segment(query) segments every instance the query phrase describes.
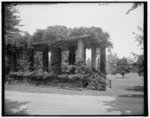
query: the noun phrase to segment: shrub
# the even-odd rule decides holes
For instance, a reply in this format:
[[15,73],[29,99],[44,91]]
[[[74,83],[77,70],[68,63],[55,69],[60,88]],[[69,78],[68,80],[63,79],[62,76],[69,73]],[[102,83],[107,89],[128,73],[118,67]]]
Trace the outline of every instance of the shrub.
[[37,70],[39,71],[25,72],[20,72],[22,71],[16,72],[11,72],[9,76],[13,80],[17,80],[19,82],[27,82],[31,84],[38,85],[54,85],[65,86],[65,87],[69,86],[75,88],[86,88],[94,90],[106,90],[106,78],[105,80],[104,75],[97,70],[92,70],[87,67],[86,67],[83,65],[79,66],[73,67],[76,68],[76,74],[68,75],[57,75],[51,72],[51,73],[46,72],[41,69]]
[[35,85],[54,85],[58,86],[56,85],[63,86],[61,85],[68,86],[78,88],[82,88],[83,86],[82,82],[84,81],[83,78],[83,76],[81,75],[76,74],[72,75],[54,75],[56,74],[46,72],[41,69],[37,70],[39,71],[25,72],[20,72],[22,71],[16,72],[11,72],[9,75],[10,79],[11,77],[11,82],[8,83],[17,82],[15,81],[19,82],[23,83],[23,82]]
[[84,75],[84,78],[83,78],[85,81],[85,87],[86,85],[88,89],[97,90],[106,90],[106,83],[104,75],[102,74],[97,70],[92,70],[87,67],[84,66],[84,65],[80,65],[82,66],[77,67],[76,73]]
[[65,73],[70,74],[75,74],[76,66],[72,65],[68,65],[66,70]]

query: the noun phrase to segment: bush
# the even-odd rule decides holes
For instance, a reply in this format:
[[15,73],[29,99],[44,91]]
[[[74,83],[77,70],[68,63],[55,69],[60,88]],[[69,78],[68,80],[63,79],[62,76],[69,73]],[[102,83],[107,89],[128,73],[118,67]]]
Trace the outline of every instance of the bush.
[[72,65],[68,65],[66,70],[65,73],[70,74],[75,74],[76,66]]
[[12,72],[9,74],[9,78],[11,78],[10,82],[9,83],[15,82],[16,84],[16,82],[27,83],[35,85],[54,85],[58,86],[56,85],[63,86],[69,86],[75,88],[83,88],[83,81],[84,83],[83,76],[81,75],[76,74],[72,75],[56,75],[52,73],[44,72],[44,71],[40,69],[41,70],[29,72],[20,72],[22,71],[16,72]]
[[82,79],[86,80],[84,81],[88,83],[85,83],[85,85],[88,89],[97,90],[106,90],[106,85],[105,76],[97,70],[92,70],[87,67],[84,66],[84,65],[80,65],[82,66],[77,67],[76,72],[77,73],[85,76],[83,76],[84,78]]
[[9,76],[11,79],[11,81],[17,80],[19,82],[23,82],[24,81],[32,83],[37,83],[39,81],[44,82],[48,80],[48,78],[51,78],[55,76],[56,75],[50,74],[52,73],[44,72],[44,71],[40,69],[39,71],[25,72],[20,71],[16,72],[11,72],[9,75]]
[[57,75],[53,73],[49,73],[44,71],[41,69],[37,70],[39,71],[25,72],[20,72],[22,71],[16,72],[11,72],[9,76],[11,78],[11,82],[13,79],[13,81],[16,80],[18,82],[26,82],[35,85],[53,85],[57,86],[57,85],[61,86],[66,87],[81,88],[86,88],[94,90],[106,90],[106,80],[104,75],[97,70],[92,70],[87,67],[86,67],[83,65],[74,67],[76,71],[74,72],[77,74],[67,75]]

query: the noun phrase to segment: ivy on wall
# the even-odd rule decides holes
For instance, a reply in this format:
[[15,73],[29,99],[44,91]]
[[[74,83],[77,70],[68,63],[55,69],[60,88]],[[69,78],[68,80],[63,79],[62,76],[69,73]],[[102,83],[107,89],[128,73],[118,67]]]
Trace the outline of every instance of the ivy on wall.
[[61,74],[61,62],[62,58],[61,53],[61,51],[62,53],[61,48],[53,48],[51,51],[51,71],[55,74]]

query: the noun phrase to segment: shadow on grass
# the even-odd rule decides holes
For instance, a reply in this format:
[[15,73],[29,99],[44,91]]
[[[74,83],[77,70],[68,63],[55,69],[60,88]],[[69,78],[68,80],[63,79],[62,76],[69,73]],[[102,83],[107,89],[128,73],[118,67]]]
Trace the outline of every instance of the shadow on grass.
[[26,108],[22,108],[20,107],[27,104],[30,102],[24,102],[12,101],[8,99],[5,99],[5,103],[4,106],[5,104],[4,108],[5,108],[4,112],[4,116],[21,116],[28,115],[26,112],[27,109]]
[[144,97],[144,95],[142,94],[135,94],[129,95],[131,94],[127,95],[121,95],[118,97],[134,97],[132,98],[137,97]]
[[119,76],[121,77],[115,77],[115,79],[124,79],[122,80],[126,79],[129,79],[129,77],[124,76],[126,77]]
[[126,90],[139,91],[143,91],[144,90],[143,86],[135,86],[133,87],[127,88]]
[[105,102],[103,103],[107,106],[109,106],[111,107],[106,109],[108,112],[117,111],[121,112],[120,116],[121,115],[131,115],[129,116],[136,115],[143,116],[144,114],[144,101],[143,94],[128,94],[124,95],[121,95],[116,98],[117,99],[109,102]]

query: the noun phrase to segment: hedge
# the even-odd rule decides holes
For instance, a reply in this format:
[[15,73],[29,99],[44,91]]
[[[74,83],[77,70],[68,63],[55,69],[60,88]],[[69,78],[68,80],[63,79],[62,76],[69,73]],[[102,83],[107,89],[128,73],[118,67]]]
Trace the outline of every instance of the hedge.
[[6,80],[10,83],[15,82],[22,82],[20,83],[26,82],[30,84],[37,85],[52,85],[57,86],[57,85],[65,87],[81,88],[85,88],[95,90],[106,90],[106,87],[108,83],[107,81],[108,81],[103,74],[96,70],[92,70],[82,65],[83,66],[77,66],[75,72],[77,74],[67,75],[69,74],[57,75],[53,73],[44,72],[42,69],[41,71],[41,69],[37,71],[27,72],[20,72],[22,71],[16,72],[12,72],[9,74],[9,78],[11,79]]
[[41,70],[37,71],[39,72],[34,71],[30,72],[20,72],[22,71],[16,72],[12,72],[10,73],[8,78],[10,78],[6,80],[9,84],[18,83],[28,83],[34,85],[54,85],[58,86],[56,85],[77,88],[84,88],[85,84],[86,82],[87,84],[86,80],[83,80],[84,76],[79,74],[69,75],[56,75],[52,73],[45,72]]

